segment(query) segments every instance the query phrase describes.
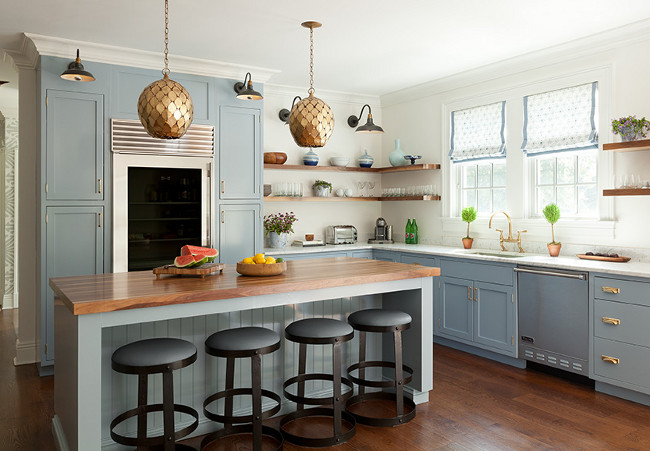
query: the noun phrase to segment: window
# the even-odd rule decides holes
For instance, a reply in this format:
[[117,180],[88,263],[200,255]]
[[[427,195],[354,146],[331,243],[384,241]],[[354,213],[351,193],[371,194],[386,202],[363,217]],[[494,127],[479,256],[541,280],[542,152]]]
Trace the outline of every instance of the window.
[[524,97],[524,120],[522,149],[527,157],[532,183],[529,202],[530,216],[541,216],[542,209],[549,203],[557,203],[565,216],[592,218],[598,216],[597,165],[598,134],[596,130],[598,94],[596,82]]
[[506,164],[504,159],[497,160],[462,163],[458,165],[457,174],[460,181],[460,192],[458,210],[468,206],[474,206],[477,210],[478,214],[482,216],[488,215],[495,211],[506,209]]

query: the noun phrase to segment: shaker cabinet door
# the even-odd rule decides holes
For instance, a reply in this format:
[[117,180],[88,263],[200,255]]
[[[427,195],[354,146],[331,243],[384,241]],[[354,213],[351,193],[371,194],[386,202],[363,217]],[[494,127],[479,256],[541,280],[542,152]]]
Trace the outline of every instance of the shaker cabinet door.
[[507,351],[514,351],[514,299],[512,287],[482,282],[474,282],[475,293],[474,324],[474,342]]
[[448,277],[442,277],[441,282],[441,297],[439,305],[439,310],[435,313],[437,317],[436,321],[440,323],[438,329],[441,335],[446,335],[472,341],[473,336],[472,319],[473,302],[473,281],[471,280]]
[[46,200],[103,200],[103,153],[103,124],[104,118],[103,95],[52,90],[47,90],[46,104],[45,185]]
[[262,239],[260,209],[260,204],[221,204],[219,211],[219,257],[221,263],[230,264],[234,264],[246,257],[252,256],[257,253],[262,251]]
[[231,200],[260,199],[261,193],[261,117],[260,110],[256,109],[222,105],[220,109],[219,124],[219,197],[223,200]]
[[42,360],[42,365],[51,364],[54,358],[54,294],[49,285],[49,279],[56,277],[76,276],[103,273],[103,236],[104,222],[103,207],[93,206],[89,207],[46,207],[46,258],[45,271],[46,277],[43,314],[45,319],[43,323],[43,338],[44,342]]

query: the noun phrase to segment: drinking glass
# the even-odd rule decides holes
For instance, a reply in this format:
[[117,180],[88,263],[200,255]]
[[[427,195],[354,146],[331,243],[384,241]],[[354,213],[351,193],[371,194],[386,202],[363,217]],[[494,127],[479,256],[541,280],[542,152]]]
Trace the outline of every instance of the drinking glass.
[[359,190],[359,197],[364,197],[363,191],[366,185],[366,183],[367,182],[363,181],[362,181],[357,182],[357,183]]
[[368,181],[367,183],[367,187],[368,197],[372,196],[372,191],[375,187],[376,186],[376,182]]

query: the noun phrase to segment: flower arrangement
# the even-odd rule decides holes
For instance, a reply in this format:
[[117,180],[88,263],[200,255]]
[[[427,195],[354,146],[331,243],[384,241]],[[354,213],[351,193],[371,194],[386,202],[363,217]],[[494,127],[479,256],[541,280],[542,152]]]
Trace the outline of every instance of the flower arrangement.
[[623,141],[629,141],[646,137],[646,132],[650,131],[650,122],[645,117],[638,119],[634,115],[612,120],[612,130],[614,134],[620,134]]
[[287,213],[282,213],[272,214],[264,216],[264,224],[265,234],[269,234],[270,232],[274,232],[278,234],[285,233],[293,233],[293,224],[298,220],[292,211]]

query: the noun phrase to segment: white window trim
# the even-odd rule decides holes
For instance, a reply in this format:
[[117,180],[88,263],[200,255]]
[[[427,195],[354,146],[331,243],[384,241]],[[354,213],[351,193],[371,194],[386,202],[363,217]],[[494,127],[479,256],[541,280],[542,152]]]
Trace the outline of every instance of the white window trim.
[[[454,90],[442,98],[442,128],[441,145],[443,150],[441,166],[442,172],[442,211],[443,235],[447,235],[449,225],[460,222],[457,215],[458,193],[456,171],[451,170],[452,163],[446,157],[450,139],[450,112],[456,110],[506,100],[507,196],[507,211],[514,218],[512,222],[523,223],[517,229],[524,229],[527,223],[532,227],[546,222],[542,219],[531,218],[529,207],[532,183],[521,147],[523,126],[523,100],[524,96],[596,81],[599,87],[598,125],[599,137],[598,170],[599,220],[576,220],[581,230],[593,230],[595,234],[594,239],[602,238],[606,239],[614,234],[615,224],[610,222],[613,218],[613,200],[601,195],[603,189],[612,185],[613,153],[602,151],[602,142],[612,142],[613,138],[609,122],[613,93],[612,75],[613,71],[613,64],[601,64],[568,73],[562,73],[562,67],[556,67],[557,75],[533,82],[513,83],[512,87],[495,91],[467,94],[472,88]],[[478,220],[475,229],[484,229]],[[578,233],[579,238],[585,238],[585,234]],[[522,114],[517,118],[520,109]]]

